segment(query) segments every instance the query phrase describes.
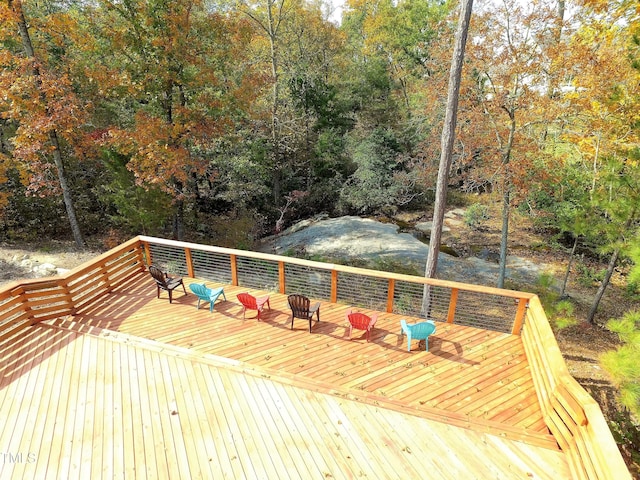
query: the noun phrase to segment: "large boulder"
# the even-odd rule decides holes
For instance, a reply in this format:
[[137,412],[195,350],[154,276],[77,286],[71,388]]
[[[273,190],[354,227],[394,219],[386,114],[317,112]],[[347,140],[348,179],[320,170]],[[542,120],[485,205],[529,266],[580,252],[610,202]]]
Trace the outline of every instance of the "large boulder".
[[[407,233],[401,233],[396,225],[354,216],[345,216],[336,218],[306,220],[275,236],[266,239],[262,246],[262,251],[283,255],[290,255],[300,257],[313,257],[330,260],[341,259],[348,261],[356,260],[367,262],[372,269],[381,262],[400,264],[420,274],[424,271],[428,252],[428,244]],[[476,284],[495,285],[498,277],[498,267],[496,263],[476,258],[463,259],[441,252],[439,253],[437,274],[438,278]],[[507,272],[508,278],[524,282],[533,282],[542,271],[542,266],[514,257],[509,257]]]

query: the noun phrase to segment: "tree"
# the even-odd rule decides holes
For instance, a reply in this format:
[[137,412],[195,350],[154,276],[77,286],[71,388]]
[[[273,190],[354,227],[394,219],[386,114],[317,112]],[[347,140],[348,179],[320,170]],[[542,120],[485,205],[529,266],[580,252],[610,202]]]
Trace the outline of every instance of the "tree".
[[[30,184],[33,191],[43,191],[51,181],[46,175],[51,169],[51,159],[57,175],[57,182],[62,195],[68,219],[76,244],[82,248],[85,243],[77,218],[73,198],[65,170],[65,158],[63,142],[67,141],[72,146],[79,147],[81,142],[77,135],[79,128],[84,122],[84,110],[78,98],[73,94],[72,81],[66,73],[47,67],[46,51],[37,54],[31,35],[31,23],[27,21],[21,0],[7,0],[6,4],[0,5],[0,36],[4,44],[12,44],[13,32],[19,32],[22,55],[16,50],[3,49],[1,60],[3,67],[0,77],[0,89],[6,93],[2,100],[6,106],[5,116],[13,119],[19,125],[13,138],[14,149],[11,156],[27,163],[31,175]],[[61,22],[58,26],[64,29],[74,29],[67,15],[53,15],[52,22]]]
[[[581,59],[572,72],[572,88],[566,95],[566,114],[573,127],[565,136],[591,164],[591,184],[588,202],[582,209],[586,212],[595,212],[590,230],[597,233],[601,243],[600,252],[610,256],[605,275],[596,294],[586,321],[593,323],[599,306],[618,261],[638,229],[640,197],[640,136],[637,127],[639,121],[640,75],[637,62],[639,47],[635,34],[639,25],[635,19],[635,7],[623,3],[612,8],[604,15],[587,16],[591,10],[586,9],[581,27],[572,38],[571,55]],[[598,10],[603,4],[594,2]]]
[[[428,256],[425,269],[425,277],[434,279],[437,269],[437,262],[442,232],[446,202],[446,198],[449,174],[452,160],[452,154],[456,128],[460,83],[466,43],[473,4],[473,0],[467,0],[462,3],[459,18],[454,47],[449,78],[449,84],[445,119],[442,132],[440,164],[436,189],[436,199],[434,207],[433,221],[429,245]],[[428,314],[429,293],[426,285],[423,306],[424,313]]]
[[[549,85],[547,56],[551,46],[555,49],[556,27],[556,13],[551,5],[540,2],[524,4],[510,0],[490,7],[476,18],[476,28],[482,41],[474,42],[469,50],[469,58],[474,68],[475,98],[472,108],[479,110],[482,115],[476,115],[476,121],[483,118],[485,127],[490,127],[489,131],[477,123],[471,125],[480,132],[485,132],[484,148],[476,147],[486,166],[485,172],[502,194],[502,223],[500,253],[500,265],[497,287],[504,288],[508,242],[510,211],[515,198],[525,198],[531,184],[527,181],[533,177],[527,173],[535,168],[535,159],[544,156],[544,145],[536,139],[540,131],[534,125],[547,126],[550,109],[537,109],[544,98],[544,86]],[[486,145],[489,139],[495,142],[494,146]]]
[[89,54],[100,56],[95,63],[100,67],[90,70],[103,80],[105,69],[118,79],[117,83],[107,82],[103,88],[126,103],[121,117],[111,118],[112,124],[107,126],[108,134],[103,137],[103,145],[129,158],[127,168],[134,172],[137,184],[146,187],[157,186],[173,199],[173,236],[180,239],[184,237],[184,217],[187,205],[200,195],[200,189],[214,181],[217,171],[211,167],[220,139],[233,132],[234,121],[250,99],[260,77],[253,77],[251,68],[242,69],[245,48],[251,36],[247,23],[224,14],[209,10],[202,0],[138,2],[112,2],[104,0],[94,12],[95,21],[89,27],[106,47]]
[[374,1],[352,0],[347,2],[348,13],[344,23],[345,30],[350,31],[354,41],[358,40],[361,54],[365,60],[379,59],[389,76],[392,95],[398,96],[398,103],[404,103],[402,113],[408,118],[423,110],[424,97],[419,89],[422,79],[430,74],[428,66],[432,45],[440,32],[442,22],[451,11],[452,4],[445,2],[435,2],[428,0],[378,0]]
[[618,334],[623,344],[614,351],[610,351],[603,354],[600,360],[601,364],[610,375],[614,383],[618,389],[621,403],[631,411],[636,417],[640,419],[640,311],[636,310],[626,313],[622,318],[609,320],[606,325],[610,330]]
[[356,170],[345,183],[340,193],[341,200],[348,206],[356,210],[360,213],[369,213],[386,208],[395,207],[408,202],[412,197],[411,192],[406,189],[401,180],[405,178],[398,175],[403,170],[398,158],[400,146],[392,131],[377,129],[364,139],[357,139],[350,148],[352,161],[357,165]]
[[242,10],[257,26],[260,32],[265,35],[268,42],[269,50],[268,56],[270,68],[271,98],[270,109],[270,123],[271,145],[270,155],[273,172],[273,191],[274,203],[277,207],[280,202],[283,170],[281,128],[282,130],[281,107],[281,54],[281,32],[283,28],[283,24],[291,14],[292,2],[285,0],[266,0],[262,2],[248,2]]

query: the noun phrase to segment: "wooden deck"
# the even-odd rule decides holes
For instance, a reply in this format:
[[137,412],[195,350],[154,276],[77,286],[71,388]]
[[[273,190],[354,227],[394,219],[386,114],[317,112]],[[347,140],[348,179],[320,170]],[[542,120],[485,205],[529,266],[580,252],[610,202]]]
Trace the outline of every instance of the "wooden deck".
[[570,478],[568,462],[545,426],[520,337],[450,324],[438,324],[426,353],[415,340],[409,353],[405,337],[399,337],[399,315],[381,313],[370,343],[356,331],[353,340],[347,340],[344,316],[347,305],[321,304],[321,320],[309,335],[307,322],[298,319],[291,331],[285,295],[271,294],[271,311],[266,311],[263,321],[244,319],[235,295],[245,289],[224,285],[227,300],[217,304],[212,314],[207,307],[196,310],[196,296],[177,293],[171,305],[165,295],[158,300],[149,276],[140,275],[75,316],[32,327],[10,350],[1,353],[0,401],[4,419],[0,431],[0,478],[259,478]]

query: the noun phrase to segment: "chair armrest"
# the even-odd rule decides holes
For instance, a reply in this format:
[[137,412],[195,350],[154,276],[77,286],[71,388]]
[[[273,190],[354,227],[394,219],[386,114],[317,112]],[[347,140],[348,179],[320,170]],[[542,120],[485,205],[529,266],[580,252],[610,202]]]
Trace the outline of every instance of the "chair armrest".
[[209,289],[208,295],[209,293],[209,298],[216,298],[222,293],[223,289],[223,287],[219,287],[215,289]]

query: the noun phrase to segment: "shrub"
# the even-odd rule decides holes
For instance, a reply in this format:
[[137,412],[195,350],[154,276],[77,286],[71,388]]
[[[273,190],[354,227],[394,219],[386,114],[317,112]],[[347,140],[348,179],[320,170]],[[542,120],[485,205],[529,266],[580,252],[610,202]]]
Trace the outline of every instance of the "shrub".
[[622,318],[609,320],[607,327],[618,335],[624,344],[615,350],[603,354],[600,361],[605,370],[609,373],[614,383],[619,389],[620,400],[636,417],[640,417],[640,310],[627,312]]
[[488,208],[487,206],[479,203],[474,203],[468,207],[464,215],[464,220],[466,225],[473,229],[479,229],[485,221],[490,218]]
[[561,298],[555,287],[555,280],[553,276],[545,273],[540,275],[537,280],[536,287],[536,291],[553,327],[557,329],[562,329],[570,326],[576,324],[576,320],[574,314],[574,305],[569,300]]

